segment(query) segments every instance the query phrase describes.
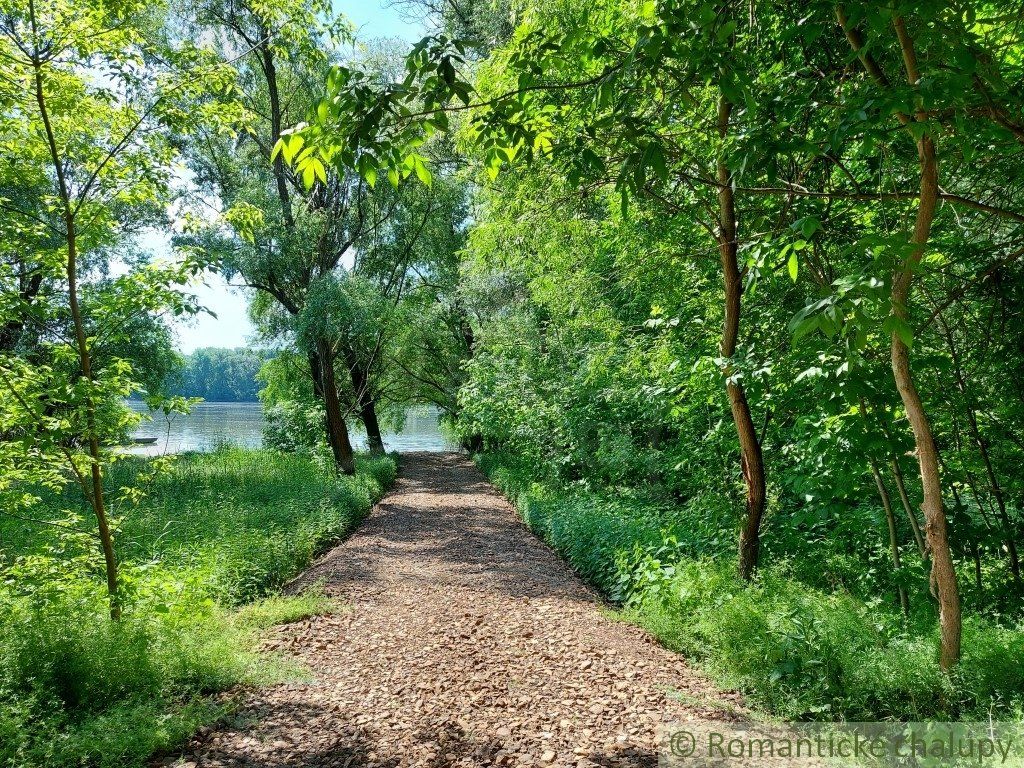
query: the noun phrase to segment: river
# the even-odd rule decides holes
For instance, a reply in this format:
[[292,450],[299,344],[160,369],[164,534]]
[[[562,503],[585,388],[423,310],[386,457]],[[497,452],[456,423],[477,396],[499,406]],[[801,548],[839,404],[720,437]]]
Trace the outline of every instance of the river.
[[[132,453],[151,455],[189,451],[206,451],[225,443],[252,448],[261,447],[264,418],[260,403],[237,403],[205,402],[195,405],[188,415],[174,414],[168,421],[161,412],[150,412],[142,401],[129,401],[130,407],[138,413],[152,415],[152,421],[144,420],[133,433],[134,438],[157,438],[156,443],[149,445],[136,445],[129,449]],[[386,449],[390,451],[446,451],[458,449],[439,430],[437,409],[427,407],[409,408],[403,430],[399,433],[386,432],[383,436]],[[352,425],[350,436],[357,451],[366,449],[366,433]]]

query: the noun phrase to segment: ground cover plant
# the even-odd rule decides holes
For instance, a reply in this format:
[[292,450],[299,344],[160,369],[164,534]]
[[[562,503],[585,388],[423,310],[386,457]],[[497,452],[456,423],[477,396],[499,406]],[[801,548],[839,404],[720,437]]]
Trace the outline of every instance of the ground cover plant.
[[[163,632],[186,614],[207,617],[269,594],[343,528],[334,514],[366,507],[387,465],[355,461],[348,426],[362,421],[371,454],[383,452],[382,430],[411,404],[433,404],[465,448],[479,453],[532,527],[633,618],[778,714],[806,717],[973,717],[1020,714],[1024,509],[1024,35],[1019,0],[812,2],[719,0],[401,0],[393,5],[424,24],[419,42],[364,44],[329,0],[166,1],[0,0],[0,508],[7,545],[3,599],[12,633],[0,683],[19,751],[63,742],[21,735],[130,690],[194,690],[230,677],[189,644],[203,632]],[[176,364],[173,323],[202,310],[192,288],[214,272],[246,290],[257,341],[271,352],[236,352],[268,412],[267,445],[283,452],[187,457],[173,467],[125,460],[117,448],[135,425],[124,399],[137,395],[171,415],[189,404],[168,389]],[[110,655],[74,650],[111,645]]]
[[728,541],[728,530],[708,530],[707,522],[652,500],[538,481],[532,469],[511,455],[482,454],[477,459],[488,476],[515,504],[525,523],[618,607],[623,618],[647,629],[666,645],[703,664],[724,687],[741,689],[758,709],[782,718],[801,720],[952,720],[1019,719],[1024,709],[1024,630],[1019,616],[971,619],[965,630],[966,655],[953,676],[944,675],[933,652],[936,642],[934,610],[923,593],[913,597],[924,607],[908,617],[882,604],[855,582],[839,589],[820,568],[815,579],[796,571],[792,563],[802,555],[778,533],[766,542],[763,568],[753,584],[745,585],[728,560],[729,549],[714,543]]

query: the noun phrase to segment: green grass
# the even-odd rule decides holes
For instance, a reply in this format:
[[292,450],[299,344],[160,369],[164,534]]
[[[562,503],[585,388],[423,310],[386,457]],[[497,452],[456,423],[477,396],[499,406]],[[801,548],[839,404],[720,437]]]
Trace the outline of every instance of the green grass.
[[1024,705],[1024,626],[1003,626],[978,618],[965,619],[962,662],[950,677],[940,672],[937,661],[938,640],[934,612],[927,606],[907,621],[881,601],[867,602],[842,589],[830,591],[802,582],[785,560],[762,569],[752,586],[739,581],[732,557],[710,545],[712,555],[700,557],[701,531],[679,530],[666,523],[662,510],[641,500],[605,495],[581,489],[561,489],[532,481],[532,470],[503,455],[485,455],[477,459],[494,483],[515,503],[528,527],[557,550],[580,574],[622,607],[620,616],[649,630],[670,648],[700,662],[721,685],[743,691],[752,704],[776,716],[792,719],[869,720],[1019,719]]
[[[276,592],[319,553],[352,531],[395,477],[395,462],[389,458],[360,460],[355,478],[337,478],[309,458],[224,448],[213,453],[181,456],[167,472],[148,480],[147,461],[136,458],[117,464],[109,477],[115,499],[118,487],[142,486],[147,494],[137,505],[114,505],[118,521],[117,543],[126,602],[123,620],[109,621],[94,539],[0,515],[0,543],[4,567],[0,589],[0,766],[7,768],[62,766],[140,766],[151,753],[178,745],[201,725],[221,716],[228,705],[207,695],[240,683],[257,684],[295,673],[284,662],[253,654],[257,633],[269,626],[334,609],[320,593],[282,597]],[[65,520],[76,514],[87,524],[80,504],[70,492],[67,498],[50,497],[33,513],[38,517]]]

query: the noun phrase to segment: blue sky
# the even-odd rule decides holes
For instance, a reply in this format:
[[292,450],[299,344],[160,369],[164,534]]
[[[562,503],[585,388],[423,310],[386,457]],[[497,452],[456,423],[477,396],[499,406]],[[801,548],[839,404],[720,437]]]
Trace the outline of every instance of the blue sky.
[[401,37],[412,42],[423,36],[422,26],[407,21],[408,14],[399,8],[389,8],[390,0],[333,0],[333,6],[336,13],[344,14],[357,28],[359,38]]
[[[216,314],[216,318],[206,314],[176,324],[175,330],[178,347],[182,352],[188,353],[200,347],[233,347],[248,346],[254,331],[246,312],[247,301],[243,291],[231,287],[219,275],[208,275],[202,284],[192,287],[200,303]],[[380,38],[401,38],[411,42],[418,40],[425,33],[421,25],[409,21],[399,9],[389,7],[390,0],[332,0],[336,12],[344,15],[356,26],[358,39],[365,40]],[[159,252],[161,237],[151,241],[147,238],[146,245]]]

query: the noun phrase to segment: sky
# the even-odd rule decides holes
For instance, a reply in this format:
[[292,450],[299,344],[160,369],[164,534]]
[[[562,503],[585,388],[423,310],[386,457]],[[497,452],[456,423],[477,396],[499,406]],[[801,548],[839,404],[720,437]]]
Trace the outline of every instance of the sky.
[[[247,300],[243,290],[231,286],[219,275],[209,274],[204,276],[203,281],[191,288],[203,305],[217,315],[203,314],[175,323],[175,334],[179,351],[189,353],[200,347],[247,347],[252,340],[254,329],[247,316]],[[357,27],[357,37],[363,41],[378,38],[401,38],[413,43],[424,34],[420,25],[405,18],[399,9],[389,7],[391,0],[333,0],[334,11],[346,16]],[[167,248],[167,238],[155,235],[146,239],[145,246],[157,255]]]

